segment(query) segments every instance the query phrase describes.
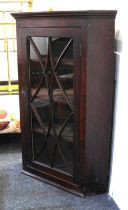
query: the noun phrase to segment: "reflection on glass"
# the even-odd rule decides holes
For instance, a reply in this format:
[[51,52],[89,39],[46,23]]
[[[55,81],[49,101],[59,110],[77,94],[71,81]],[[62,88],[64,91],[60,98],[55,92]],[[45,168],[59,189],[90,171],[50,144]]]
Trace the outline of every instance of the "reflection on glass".
[[42,163],[46,164],[49,166],[70,174],[72,174],[73,168],[73,95],[74,97],[73,88],[73,40],[70,38],[32,37],[28,37],[28,41],[30,46],[29,66],[30,72],[30,85],[31,89],[30,94],[30,102],[32,126],[32,133],[33,155],[33,160],[37,160]]

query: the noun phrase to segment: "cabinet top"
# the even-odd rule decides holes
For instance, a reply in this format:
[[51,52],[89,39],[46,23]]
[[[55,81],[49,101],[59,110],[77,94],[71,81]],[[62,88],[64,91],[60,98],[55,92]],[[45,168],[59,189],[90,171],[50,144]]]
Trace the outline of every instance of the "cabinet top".
[[79,16],[96,17],[94,18],[98,17],[102,16],[102,17],[106,16],[104,17],[113,17],[113,19],[116,15],[117,11],[115,10],[87,10],[85,11],[59,11],[37,12],[24,12],[16,13],[12,13],[12,16],[16,18],[16,19],[19,18],[24,18],[28,17],[26,18],[41,17],[64,17],[73,16],[77,16],[81,17]]

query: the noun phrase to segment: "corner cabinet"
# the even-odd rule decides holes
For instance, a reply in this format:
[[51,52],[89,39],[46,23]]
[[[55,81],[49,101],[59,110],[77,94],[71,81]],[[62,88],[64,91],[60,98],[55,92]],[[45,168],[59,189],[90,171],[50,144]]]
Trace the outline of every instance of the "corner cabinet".
[[23,172],[34,177],[42,180],[81,196],[94,192],[99,193],[107,191],[110,163],[111,139],[114,90],[114,26],[116,11],[59,11],[57,12],[13,13],[12,15],[16,18],[17,32],[18,60],[20,96],[21,130],[22,144]]

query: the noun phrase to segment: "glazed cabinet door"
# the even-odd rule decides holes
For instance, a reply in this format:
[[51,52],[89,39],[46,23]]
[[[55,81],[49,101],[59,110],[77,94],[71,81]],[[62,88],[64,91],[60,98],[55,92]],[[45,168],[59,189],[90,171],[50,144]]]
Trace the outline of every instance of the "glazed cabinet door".
[[79,162],[79,106],[79,87],[80,65],[80,31],[76,28],[61,28],[61,30],[58,28],[35,28],[23,28],[21,31],[21,53],[23,57],[23,61],[19,73],[22,80],[21,89],[21,112],[23,135],[23,157],[24,167],[31,167],[35,169],[44,170],[48,172],[49,170],[64,174],[72,176],[78,180]]

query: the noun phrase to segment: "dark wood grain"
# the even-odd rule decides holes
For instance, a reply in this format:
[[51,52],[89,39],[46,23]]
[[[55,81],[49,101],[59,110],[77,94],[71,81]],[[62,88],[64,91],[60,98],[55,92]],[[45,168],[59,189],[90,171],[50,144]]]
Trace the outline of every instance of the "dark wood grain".
[[[111,134],[113,111],[114,85],[114,32],[116,11],[70,11],[46,12],[24,13],[16,13],[11,15],[16,18],[17,32],[18,58],[19,84],[20,90],[21,135],[22,143],[23,168],[24,172],[32,176],[46,181],[76,194],[83,196],[87,193],[94,192],[99,193],[107,191],[110,163]],[[73,60],[71,59],[63,60],[62,65],[73,67],[74,75],[73,83],[74,93],[74,107],[73,111],[74,115],[73,159],[73,174],[71,175],[61,172],[55,168],[51,168],[40,162],[33,160],[32,147],[31,118],[31,113],[29,105],[30,95],[30,84],[32,80],[30,80],[29,69],[32,68],[34,73],[36,67],[39,72],[40,69],[38,60],[32,61],[30,66],[28,59],[29,51],[29,44],[27,40],[27,36],[47,36],[65,38],[69,37],[73,39]],[[38,77],[34,74],[34,78]]]

